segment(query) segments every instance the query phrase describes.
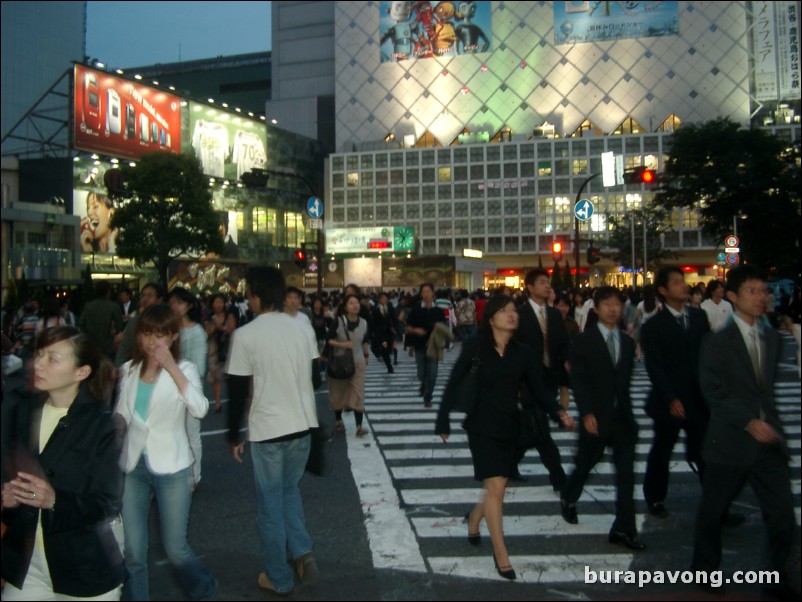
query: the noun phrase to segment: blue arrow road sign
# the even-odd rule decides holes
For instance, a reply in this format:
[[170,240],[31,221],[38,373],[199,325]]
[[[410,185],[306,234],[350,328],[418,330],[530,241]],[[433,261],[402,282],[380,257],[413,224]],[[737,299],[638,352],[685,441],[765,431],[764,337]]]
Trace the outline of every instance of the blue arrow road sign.
[[574,211],[575,217],[581,221],[586,221],[590,219],[594,211],[594,207],[592,203],[587,199],[582,199],[576,203]]
[[307,211],[310,217],[314,219],[320,219],[323,215],[323,201],[318,197],[314,196],[309,199],[307,206]]

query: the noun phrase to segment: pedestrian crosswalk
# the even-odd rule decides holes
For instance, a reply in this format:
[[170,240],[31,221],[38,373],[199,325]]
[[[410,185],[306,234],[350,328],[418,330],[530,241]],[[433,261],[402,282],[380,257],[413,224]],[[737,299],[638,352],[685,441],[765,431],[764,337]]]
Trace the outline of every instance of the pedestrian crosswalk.
[[[389,375],[381,362],[371,362],[366,373],[366,421],[372,436],[358,439],[348,432],[348,452],[355,481],[360,493],[375,566],[470,578],[497,579],[492,562],[490,541],[484,522],[480,528],[484,543],[478,547],[468,545],[464,515],[477,502],[482,485],[473,479],[473,469],[459,413],[452,414],[452,434],[445,445],[434,433],[435,416],[449,373],[460,352],[457,345],[441,363],[432,409],[424,409],[418,389],[414,359],[400,353],[395,373]],[[509,486],[504,507],[505,538],[519,581],[534,583],[583,583],[586,566],[604,569],[627,569],[634,558],[625,548],[606,542],[615,511],[615,473],[611,452],[596,466],[577,505],[580,523],[569,526],[560,516],[558,494],[552,491],[547,474],[535,450],[529,451],[519,468],[527,481]],[[637,363],[633,377],[632,398],[640,430],[635,463],[637,526],[647,544],[659,538],[661,529],[684,529],[689,535],[681,554],[685,563],[689,548],[699,490],[698,479],[684,457],[684,445],[678,442],[672,458],[669,503],[672,518],[664,522],[646,515],[641,486],[652,435],[651,422],[643,409],[650,385],[643,363]],[[800,485],[800,384],[794,366],[782,367],[776,393],[792,456],[792,486],[799,521]],[[577,439],[577,433],[553,428],[552,435],[560,450],[565,470],[571,474]],[[745,504],[738,511],[747,514],[750,521],[760,523],[759,509]]]

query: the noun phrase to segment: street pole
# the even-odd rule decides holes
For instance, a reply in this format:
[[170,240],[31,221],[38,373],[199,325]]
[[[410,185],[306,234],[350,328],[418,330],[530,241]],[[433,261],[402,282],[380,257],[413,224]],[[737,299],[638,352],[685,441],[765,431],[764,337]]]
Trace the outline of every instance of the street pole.
[[[574,253],[576,272],[576,282],[579,283],[580,279],[580,221],[575,213]],[[576,195],[574,207],[580,202],[582,193],[589,182],[595,178],[601,176],[601,173],[595,173],[586,178],[581,185]],[[590,283],[590,265],[588,282]]]
[[644,268],[643,280],[644,286],[646,285],[647,261],[647,242],[646,219],[644,215],[643,228],[643,246],[644,244],[643,253],[643,264]]
[[631,258],[632,266],[631,270],[632,276],[632,285],[634,289],[636,286],[636,277],[635,254],[635,222],[634,217],[631,217],[631,252],[632,260]]

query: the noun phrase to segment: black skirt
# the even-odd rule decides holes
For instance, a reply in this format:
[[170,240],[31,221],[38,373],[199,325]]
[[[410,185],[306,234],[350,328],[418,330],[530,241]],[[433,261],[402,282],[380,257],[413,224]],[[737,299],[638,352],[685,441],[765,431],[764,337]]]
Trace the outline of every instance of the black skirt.
[[468,443],[472,458],[474,470],[474,478],[479,481],[494,477],[502,477],[509,478],[516,472],[518,454],[515,440],[504,441],[468,432]]

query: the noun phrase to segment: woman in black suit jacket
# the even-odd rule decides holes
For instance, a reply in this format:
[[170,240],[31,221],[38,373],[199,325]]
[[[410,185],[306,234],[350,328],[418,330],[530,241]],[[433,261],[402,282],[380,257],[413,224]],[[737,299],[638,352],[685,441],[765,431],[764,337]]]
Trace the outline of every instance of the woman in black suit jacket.
[[2,577],[7,581],[2,600],[33,599],[55,599],[53,594],[119,601],[124,574],[122,556],[115,532],[121,507],[122,475],[118,466],[119,446],[107,401],[113,385],[113,367],[87,337],[74,327],[60,326],[42,332],[37,339],[34,363],[34,385],[45,394],[41,400],[21,399],[4,404],[3,466],[5,474],[13,478],[2,485],[3,520],[9,527],[2,541]]
[[511,565],[503,536],[502,507],[506,486],[517,466],[517,450],[521,427],[521,417],[518,405],[518,392],[525,381],[534,398],[555,418],[569,428],[573,427],[573,420],[546,391],[542,378],[539,364],[531,361],[532,353],[530,348],[512,338],[518,324],[518,314],[514,303],[510,297],[499,295],[491,298],[485,308],[479,336],[467,341],[449,379],[438,414],[435,431],[446,443],[450,433],[449,413],[457,402],[456,396],[457,384],[467,376],[475,357],[479,360],[478,385],[472,410],[468,412],[464,423],[473,462],[475,479],[484,482],[483,498],[466,517],[469,529],[468,541],[476,546],[480,543],[479,524],[485,516],[493,547],[494,560],[499,575],[507,579],[515,579],[516,575]]

